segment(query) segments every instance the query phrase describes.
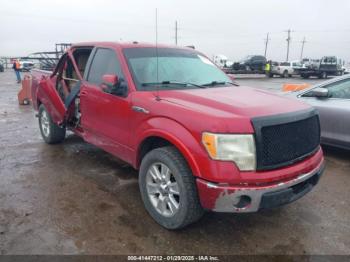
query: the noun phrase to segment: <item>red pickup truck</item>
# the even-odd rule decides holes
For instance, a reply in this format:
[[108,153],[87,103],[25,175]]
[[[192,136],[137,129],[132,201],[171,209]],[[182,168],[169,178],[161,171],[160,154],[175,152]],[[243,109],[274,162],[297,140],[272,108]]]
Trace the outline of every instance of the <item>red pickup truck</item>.
[[181,228],[199,219],[206,210],[221,212],[253,212],[286,204],[302,197],[316,185],[323,171],[323,154],[320,145],[320,126],[317,112],[305,104],[261,90],[237,85],[204,55],[196,50],[162,45],[141,44],[136,42],[127,44],[103,42],[75,44],[64,54],[53,72],[33,71],[32,95],[34,108],[38,110],[39,126],[43,139],[50,144],[63,142],[67,128],[88,142],[97,146],[123,160],[139,170],[139,187],[144,204],[149,214],[161,225],[169,229]]

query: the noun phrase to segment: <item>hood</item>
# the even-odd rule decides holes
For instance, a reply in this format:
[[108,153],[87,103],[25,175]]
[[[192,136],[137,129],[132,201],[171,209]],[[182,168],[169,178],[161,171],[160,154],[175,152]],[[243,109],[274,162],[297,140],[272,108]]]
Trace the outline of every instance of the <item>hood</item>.
[[303,110],[309,108],[309,106],[294,99],[274,94],[265,90],[241,86],[229,87],[197,89],[179,90],[161,91],[159,94],[161,99],[173,103],[189,108],[189,109],[218,117],[231,117],[235,116],[240,117],[246,117],[251,118],[255,117],[280,114]]

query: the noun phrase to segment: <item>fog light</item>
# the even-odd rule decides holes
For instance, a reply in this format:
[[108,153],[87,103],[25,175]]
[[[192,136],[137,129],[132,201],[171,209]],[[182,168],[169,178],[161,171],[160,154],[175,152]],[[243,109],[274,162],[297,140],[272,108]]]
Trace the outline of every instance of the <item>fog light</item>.
[[243,195],[239,197],[239,201],[235,204],[234,203],[234,207],[239,208],[244,208],[251,204],[251,199],[250,197],[246,195]]

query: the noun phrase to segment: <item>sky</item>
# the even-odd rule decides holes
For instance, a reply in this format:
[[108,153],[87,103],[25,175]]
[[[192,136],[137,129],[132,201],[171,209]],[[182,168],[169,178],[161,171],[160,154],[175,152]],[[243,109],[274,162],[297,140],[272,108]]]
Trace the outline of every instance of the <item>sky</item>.
[[350,0],[291,0],[287,1],[277,0],[244,0],[239,1],[231,0],[202,1],[196,0],[126,0],[122,1],[114,0],[62,0],[58,1],[50,0],[0,0],[0,56],[24,56],[34,52],[45,51],[53,51],[56,43],[70,43],[88,41],[124,41],[155,42],[155,20],[156,7],[158,14],[158,43],[175,44],[175,21],[178,21],[178,45],[193,45],[211,58],[214,54],[224,54],[235,62],[247,55],[264,54],[266,36],[269,32],[269,40],[267,52],[267,59],[282,61],[286,60],[287,46],[287,30],[292,29],[291,36],[289,60],[296,60],[300,58],[302,42],[304,36],[306,40],[303,57],[319,58],[325,55],[335,55],[350,62]]

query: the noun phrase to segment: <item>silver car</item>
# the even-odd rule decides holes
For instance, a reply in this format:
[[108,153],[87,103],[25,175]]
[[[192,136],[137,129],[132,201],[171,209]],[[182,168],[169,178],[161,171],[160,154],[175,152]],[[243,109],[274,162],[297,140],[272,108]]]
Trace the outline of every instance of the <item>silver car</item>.
[[321,142],[324,144],[347,149],[350,149],[350,75],[347,75],[335,78],[303,90],[289,94],[315,107],[319,112],[321,128]]

